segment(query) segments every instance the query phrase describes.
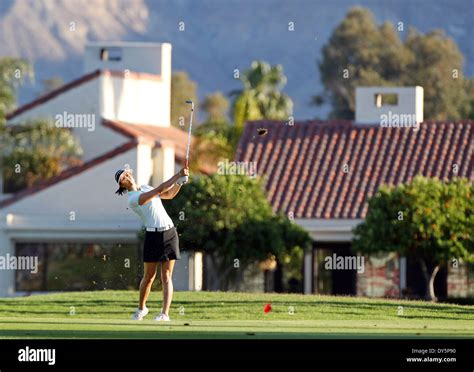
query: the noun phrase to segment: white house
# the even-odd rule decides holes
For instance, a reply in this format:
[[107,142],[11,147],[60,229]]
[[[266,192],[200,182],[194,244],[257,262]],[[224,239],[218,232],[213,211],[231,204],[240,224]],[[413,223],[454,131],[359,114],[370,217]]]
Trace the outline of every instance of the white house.
[[[394,254],[366,257],[364,268],[357,270],[353,267],[342,269],[326,268],[325,260],[335,256],[352,259],[357,255],[352,250],[353,229],[365,219],[368,209],[368,199],[375,194],[381,185],[407,183],[417,175],[449,180],[456,176],[474,180],[474,122],[470,120],[436,122],[423,120],[423,87],[360,87],[356,89],[355,121],[340,120],[283,122],[263,120],[247,123],[239,143],[235,159],[242,162],[251,162],[257,165],[258,175],[264,177],[267,196],[274,210],[283,213],[309,233],[314,245],[304,253],[304,293],[357,295],[381,297],[413,296],[423,292],[424,283],[417,261]],[[474,296],[473,272],[464,264],[457,267],[448,266],[438,273],[436,291],[444,297],[461,297]],[[255,135],[260,127],[268,131],[265,136]]]
[[[19,125],[29,119],[47,118],[53,120],[57,126],[69,127],[80,142],[84,152],[82,165],[64,171],[58,176],[31,189],[27,189],[11,195],[0,195],[0,257],[16,257],[18,247],[43,247],[47,253],[47,246],[56,247],[62,245],[83,244],[92,249],[95,244],[137,247],[137,233],[141,227],[140,221],[127,207],[126,198],[119,198],[113,193],[117,187],[113,177],[116,169],[126,167],[134,169],[137,183],[156,185],[168,178],[183,164],[187,137],[186,133],[170,126],[171,45],[166,43],[91,43],[86,46],[83,76],[19,108],[7,116],[8,125]],[[182,258],[177,264],[175,274],[175,288],[179,290],[200,290],[202,283],[202,255],[183,253]],[[0,269],[0,296],[14,295],[17,290],[15,282],[22,278],[19,270]],[[48,257],[39,257],[40,262]]]

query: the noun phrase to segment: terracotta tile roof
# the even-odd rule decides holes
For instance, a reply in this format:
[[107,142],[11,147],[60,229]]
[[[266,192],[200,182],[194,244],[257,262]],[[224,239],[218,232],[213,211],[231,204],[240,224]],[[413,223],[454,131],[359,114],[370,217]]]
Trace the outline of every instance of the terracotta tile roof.
[[[102,124],[107,127],[120,133],[128,137],[142,141],[152,141],[158,146],[169,141],[175,145],[175,154],[176,158],[179,162],[184,164],[188,134],[186,132],[174,127],[161,127],[152,125],[136,124],[131,124],[113,120],[103,119]],[[207,174],[212,173],[216,170],[216,167],[206,164],[200,164],[200,171]],[[196,140],[192,137],[191,144]]]
[[[333,219],[349,219],[364,218],[367,211],[367,200],[383,184],[397,184],[410,181],[416,174],[450,180],[454,175],[474,180],[474,121],[448,122],[423,122],[418,132],[407,128],[383,128],[378,126],[356,125],[348,121],[319,122],[315,121],[295,122],[292,127],[283,122],[261,121],[247,123],[236,153],[235,161],[256,161],[258,175],[264,176],[268,198],[275,211],[292,212],[295,218]],[[268,134],[260,137],[257,128],[267,128]],[[454,163],[458,165],[458,174],[452,173]],[[348,167],[348,173],[344,172],[345,163]]]
[[0,208],[4,208],[28,196],[32,195],[60,182],[70,178],[79,174],[118,155],[123,153],[137,146],[137,141],[133,140],[126,143],[102,155],[88,161],[81,165],[70,168],[62,172],[57,176],[42,182],[33,187],[22,190],[14,194],[10,197],[0,202]]
[[137,79],[156,80],[161,80],[161,76],[147,73],[130,72],[106,70],[96,70],[62,86],[30,102],[18,108],[12,112],[6,115],[6,119],[10,120],[19,115],[52,99],[72,89],[96,78],[102,75],[105,75],[117,77]]
[[184,159],[186,151],[187,137],[187,133],[179,129],[172,127],[161,127],[157,126],[131,123],[127,123],[115,120],[102,119],[102,124],[105,126],[122,134],[129,138],[146,140],[150,140],[154,142],[158,145],[163,141],[172,141],[175,145],[175,152],[177,157]]

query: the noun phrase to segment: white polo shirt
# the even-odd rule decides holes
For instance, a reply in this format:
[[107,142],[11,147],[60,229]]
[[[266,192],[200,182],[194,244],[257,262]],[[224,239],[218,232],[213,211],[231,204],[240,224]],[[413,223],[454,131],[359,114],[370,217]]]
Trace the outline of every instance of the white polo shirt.
[[128,203],[130,207],[141,219],[145,227],[158,228],[162,228],[167,226],[172,227],[174,226],[172,221],[163,206],[160,197],[156,196],[147,203],[139,206],[139,197],[141,193],[148,192],[154,188],[146,184],[139,187],[138,191],[128,191]]

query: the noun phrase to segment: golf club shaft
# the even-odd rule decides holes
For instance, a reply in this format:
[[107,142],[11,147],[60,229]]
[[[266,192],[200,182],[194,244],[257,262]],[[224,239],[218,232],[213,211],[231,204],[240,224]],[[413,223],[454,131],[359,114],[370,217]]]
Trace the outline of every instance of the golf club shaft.
[[[189,100],[185,102],[191,104],[191,105],[190,126],[189,124],[188,139],[186,152],[185,161],[185,167],[188,167],[189,154],[191,141],[192,123],[194,108],[194,103]],[[189,178],[188,176],[184,176],[180,178],[176,182],[178,185],[182,185],[188,182]]]
[[191,109],[190,120],[190,124],[188,134],[188,138],[185,162],[185,166],[188,166],[189,154],[191,139],[192,124],[194,108],[194,105],[191,100],[192,107]]

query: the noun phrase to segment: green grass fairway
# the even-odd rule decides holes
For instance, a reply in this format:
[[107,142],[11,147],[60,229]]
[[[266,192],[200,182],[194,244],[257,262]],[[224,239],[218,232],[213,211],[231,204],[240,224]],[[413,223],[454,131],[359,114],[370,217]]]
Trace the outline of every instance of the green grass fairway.
[[[161,292],[153,292],[148,303],[150,314],[141,323],[128,320],[136,308],[138,292],[128,291],[97,291],[93,292],[72,292],[16,298],[0,299],[0,338],[187,338],[191,339],[240,338],[379,338],[474,338],[474,306],[465,306],[396,300],[287,294],[265,294],[206,292],[176,292],[171,313],[172,323],[157,323],[152,319],[161,309]],[[272,303],[272,311],[266,314],[263,310],[266,303]],[[294,315],[288,314],[291,306],[294,310]],[[184,314],[180,314],[179,308],[184,309]]]

